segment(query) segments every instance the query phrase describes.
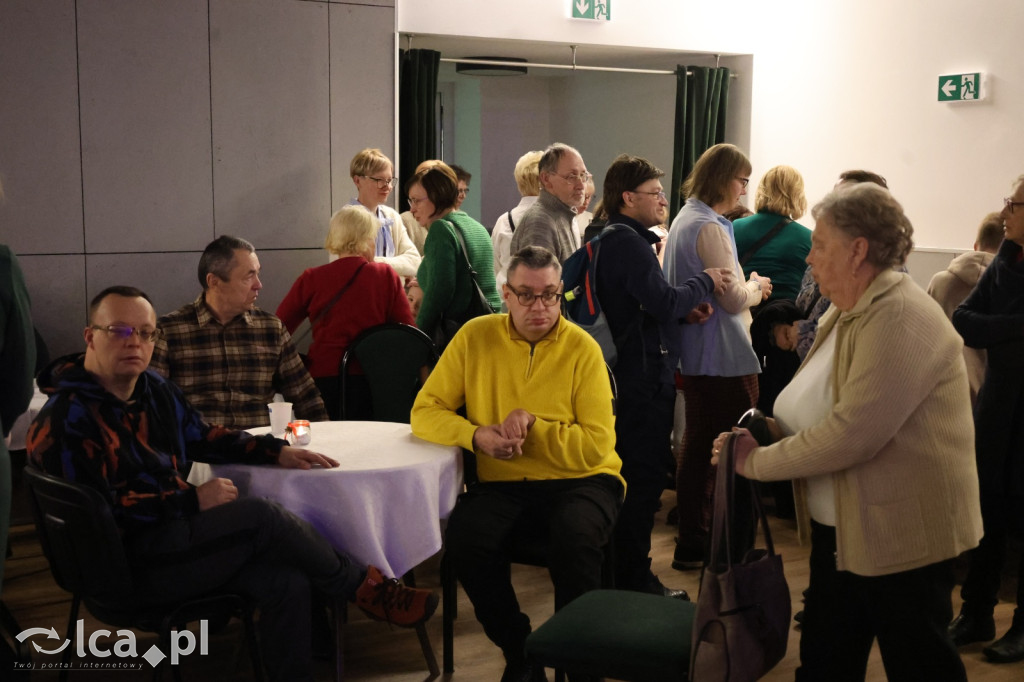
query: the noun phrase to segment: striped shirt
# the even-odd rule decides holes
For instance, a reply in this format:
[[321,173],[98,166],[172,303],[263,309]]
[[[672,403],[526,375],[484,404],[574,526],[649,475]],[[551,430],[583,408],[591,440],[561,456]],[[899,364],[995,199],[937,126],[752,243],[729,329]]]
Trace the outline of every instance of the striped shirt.
[[315,421],[328,420],[321,397],[280,320],[272,314],[254,307],[223,326],[217,321],[201,293],[195,301],[159,319],[158,326],[163,332],[155,347],[150,367],[176,384],[207,422],[242,429],[270,425],[267,405],[278,391],[293,405],[295,417]]

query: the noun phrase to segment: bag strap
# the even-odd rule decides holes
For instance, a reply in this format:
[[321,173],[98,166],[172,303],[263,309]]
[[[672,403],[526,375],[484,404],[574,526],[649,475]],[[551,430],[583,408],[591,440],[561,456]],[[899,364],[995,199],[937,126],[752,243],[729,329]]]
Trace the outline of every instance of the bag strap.
[[[719,457],[713,501],[713,511],[709,560],[708,567],[713,572],[720,572],[733,564],[731,536],[735,488],[735,476],[734,467],[737,433],[730,433]],[[756,519],[761,526],[769,555],[776,555],[766,514],[754,486],[751,486],[752,506]]]
[[782,230],[787,225],[793,221],[787,216],[783,216],[778,222],[755,243],[741,254],[739,259],[739,263],[742,267],[749,261],[751,257]]
[[511,232],[514,234],[516,227],[511,214],[511,211],[508,211],[507,214],[508,220],[510,227]]
[[315,318],[311,319],[309,327],[298,340],[292,340],[296,345],[303,340],[313,331],[313,327],[325,317],[325,316],[355,281],[359,273],[368,262],[364,260],[357,268],[347,283],[340,289],[326,306],[317,314]]
[[493,310],[477,279],[478,275],[470,260],[464,236],[458,226],[449,220],[444,220],[445,224],[454,234],[461,248],[467,270],[476,291],[482,302],[487,302],[487,308]]

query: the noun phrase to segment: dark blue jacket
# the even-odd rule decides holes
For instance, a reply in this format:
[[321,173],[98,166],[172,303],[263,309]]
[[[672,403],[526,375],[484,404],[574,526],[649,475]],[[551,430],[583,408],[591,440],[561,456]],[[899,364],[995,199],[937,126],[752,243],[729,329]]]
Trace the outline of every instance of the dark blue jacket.
[[612,332],[618,342],[618,359],[614,372],[621,389],[623,382],[671,383],[680,352],[679,326],[687,314],[714,290],[711,277],[703,273],[674,288],[669,284],[652,248],[659,238],[637,221],[620,214],[611,214],[608,220],[608,226],[619,224],[629,226],[629,230],[617,230],[603,237],[597,268],[598,296]]

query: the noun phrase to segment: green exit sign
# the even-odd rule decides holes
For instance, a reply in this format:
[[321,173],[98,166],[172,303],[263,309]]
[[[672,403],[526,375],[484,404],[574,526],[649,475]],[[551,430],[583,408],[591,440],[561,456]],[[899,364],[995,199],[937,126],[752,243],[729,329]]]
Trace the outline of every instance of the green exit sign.
[[938,101],[977,101],[983,98],[981,88],[981,73],[974,73],[956,74],[940,76],[938,80]]
[[572,7],[572,18],[593,20],[610,21],[610,6],[611,0],[570,0]]

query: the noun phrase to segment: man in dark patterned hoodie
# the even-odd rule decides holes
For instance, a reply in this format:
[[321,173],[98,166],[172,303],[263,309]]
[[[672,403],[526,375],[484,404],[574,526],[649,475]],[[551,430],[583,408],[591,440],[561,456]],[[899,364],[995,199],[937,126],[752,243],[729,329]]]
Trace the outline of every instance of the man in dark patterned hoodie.
[[131,287],[109,287],[93,299],[85,332],[86,353],[58,359],[39,376],[39,386],[50,398],[29,429],[27,448],[32,462],[47,472],[96,488],[110,501],[133,571],[134,597],[142,604],[168,604],[219,589],[246,594],[258,604],[265,665],[272,679],[312,679],[310,644],[310,583],[332,597],[352,600],[372,617],[411,627],[429,618],[437,604],[437,596],[427,590],[412,590],[382,576],[378,569],[355,567],[308,524],[275,503],[259,498],[241,498],[231,480],[219,478],[196,487],[185,482],[190,461],[272,463],[288,468],[335,467],[338,463],[319,454],[294,447],[272,436],[256,436],[205,423],[175,385],[147,369],[158,333],[153,305],[144,293]]

